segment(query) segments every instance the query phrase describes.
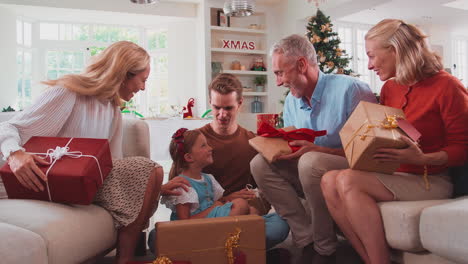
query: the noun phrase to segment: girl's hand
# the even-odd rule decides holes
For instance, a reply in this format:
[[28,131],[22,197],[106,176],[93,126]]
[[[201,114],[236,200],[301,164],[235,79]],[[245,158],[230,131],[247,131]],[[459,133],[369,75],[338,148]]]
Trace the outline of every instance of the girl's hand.
[[8,159],[8,163],[13,173],[21,184],[26,188],[33,190],[37,192],[44,190],[44,186],[41,183],[38,178],[39,177],[45,181],[47,181],[47,177],[39,168],[36,164],[37,162],[41,165],[50,165],[50,163],[36,155],[27,153],[21,150],[19,150],[11,154]]
[[242,189],[242,190],[235,192],[232,193],[224,197],[224,200],[228,202],[238,198],[242,198],[247,200],[255,198],[255,193],[246,189]]
[[376,153],[373,157],[376,160],[384,162],[395,162],[409,164],[419,165],[423,165],[427,164],[426,156],[418,146],[416,142],[413,141],[409,138],[405,136],[401,136],[401,138],[404,142],[408,144],[408,147],[403,149],[396,149],[384,148],[378,149]]
[[161,187],[161,195],[166,195],[164,196],[173,195],[181,195],[181,191],[176,191],[175,189],[180,187],[181,188],[188,192],[188,188],[190,185],[189,181],[186,178],[178,176],[169,181]]

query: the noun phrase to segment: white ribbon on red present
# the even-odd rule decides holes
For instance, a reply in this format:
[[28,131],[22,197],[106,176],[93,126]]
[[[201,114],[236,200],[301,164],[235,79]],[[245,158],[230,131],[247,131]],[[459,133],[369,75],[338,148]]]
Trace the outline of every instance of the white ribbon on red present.
[[[82,151],[75,151],[69,152],[70,148],[68,146],[74,138],[70,138],[67,144],[63,147],[58,146],[54,149],[48,149],[46,153],[35,153],[29,152],[27,153],[41,156],[48,157],[51,164],[45,174],[47,179],[50,171],[58,160],[65,156],[73,158],[77,158],[86,157],[92,158],[95,160],[98,167],[101,179],[101,184],[103,184],[103,176],[101,168],[98,160],[95,156],[82,154]],[[46,180],[46,184],[49,200],[52,202],[51,194],[49,184]]]

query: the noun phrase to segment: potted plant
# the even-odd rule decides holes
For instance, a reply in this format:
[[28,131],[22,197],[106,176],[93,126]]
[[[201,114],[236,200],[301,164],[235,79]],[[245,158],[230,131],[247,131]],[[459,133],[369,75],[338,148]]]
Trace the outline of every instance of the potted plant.
[[264,90],[264,86],[267,80],[267,77],[264,75],[260,75],[262,76],[256,76],[253,81],[256,87],[256,92],[263,92]]

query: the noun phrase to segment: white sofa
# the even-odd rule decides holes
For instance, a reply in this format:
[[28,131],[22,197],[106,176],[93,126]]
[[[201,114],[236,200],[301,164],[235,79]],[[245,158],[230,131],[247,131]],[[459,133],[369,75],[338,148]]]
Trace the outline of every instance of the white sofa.
[[[113,247],[116,241],[117,233],[113,226],[113,221],[111,215],[101,207],[93,205],[86,206],[76,205],[68,205],[32,200],[18,200],[0,199],[0,263],[57,264],[80,263],[92,263],[95,258]],[[124,156],[141,156],[150,157],[149,144],[149,130],[146,122],[136,119],[124,119],[123,148]]]
[[392,257],[395,262],[406,264],[443,264],[468,263],[468,195],[454,199],[407,202],[395,201],[397,202],[385,202],[379,204],[381,211],[388,244],[393,248]]

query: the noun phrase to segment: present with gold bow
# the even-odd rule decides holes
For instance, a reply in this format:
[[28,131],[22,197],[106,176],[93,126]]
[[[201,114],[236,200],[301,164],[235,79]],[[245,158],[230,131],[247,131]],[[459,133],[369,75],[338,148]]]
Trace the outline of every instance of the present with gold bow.
[[398,127],[398,119],[405,119],[405,115],[401,109],[394,108],[377,104],[361,101],[355,109],[339,133],[346,157],[351,168],[358,170],[384,173],[391,174],[399,167],[399,163],[389,162],[382,162],[374,160],[373,156],[378,148],[403,148],[408,147],[406,143],[399,138],[403,135],[407,135]]
[[286,127],[282,129],[276,129],[266,123],[262,123],[257,132],[258,136],[249,140],[249,144],[263,156],[269,163],[275,162],[279,156],[293,153],[300,148],[296,146],[290,146],[289,142],[297,140],[305,140],[313,143],[316,137],[326,135],[326,130],[316,131],[306,128],[296,129],[294,126]]
[[247,183],[246,188],[246,189],[251,192],[256,196],[253,198],[248,199],[248,204],[253,207],[257,210],[259,215],[267,215],[271,208],[271,204],[267,201],[261,191],[257,188],[253,188],[253,185]]
[[237,216],[183,220],[156,223],[156,234],[155,250],[157,257],[154,263],[161,264],[178,263],[175,261],[188,261],[192,264],[265,264],[265,228],[264,219],[257,215],[244,215],[242,216]]

